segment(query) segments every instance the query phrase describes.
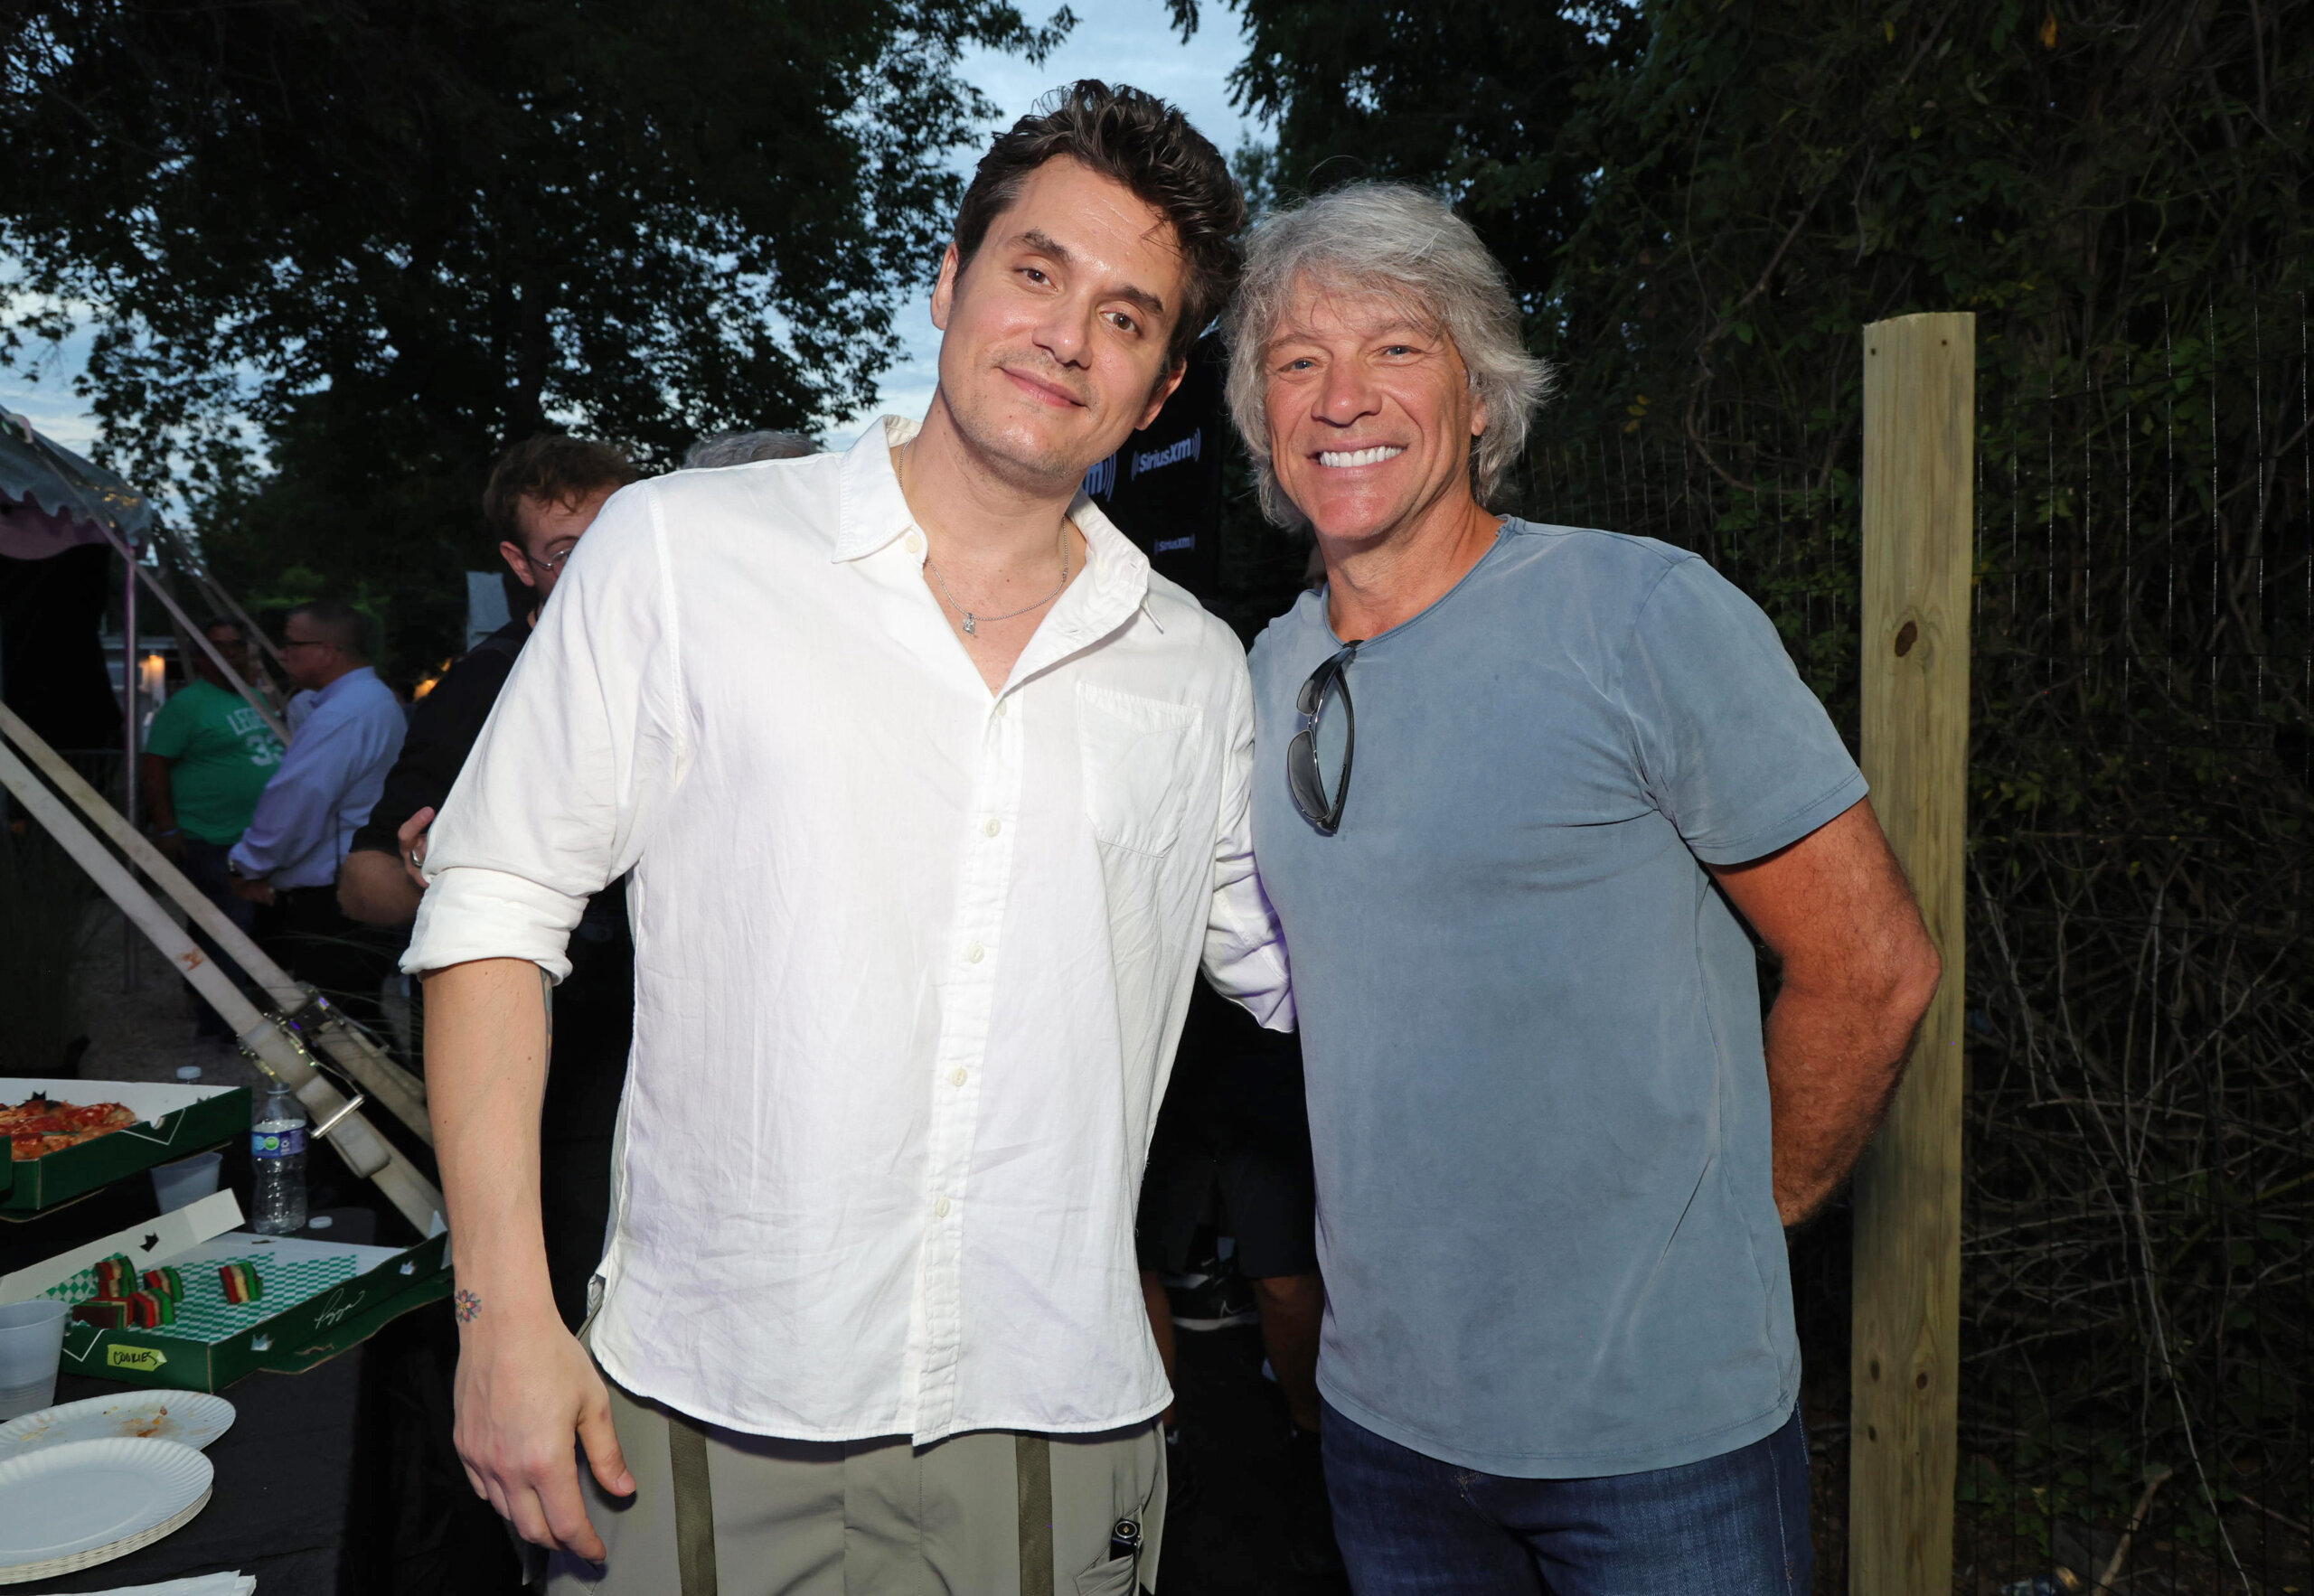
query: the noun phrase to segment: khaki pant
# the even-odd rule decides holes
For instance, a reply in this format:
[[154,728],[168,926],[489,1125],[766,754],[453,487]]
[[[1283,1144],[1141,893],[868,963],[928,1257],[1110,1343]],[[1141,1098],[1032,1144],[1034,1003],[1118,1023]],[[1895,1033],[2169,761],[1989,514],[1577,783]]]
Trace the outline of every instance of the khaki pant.
[[[610,1385],[616,1436],[638,1489],[626,1501],[606,1496],[582,1467],[589,1514],[608,1551],[602,1569],[561,1554],[551,1561],[548,1589],[555,1596],[1124,1596],[1153,1588],[1165,1502],[1164,1445],[1155,1421],[1090,1438],[971,1432],[917,1450],[903,1439],[833,1443],[780,1441],[695,1424]],[[1111,1537],[1123,1519],[1142,1526],[1139,1556],[1111,1557]]]

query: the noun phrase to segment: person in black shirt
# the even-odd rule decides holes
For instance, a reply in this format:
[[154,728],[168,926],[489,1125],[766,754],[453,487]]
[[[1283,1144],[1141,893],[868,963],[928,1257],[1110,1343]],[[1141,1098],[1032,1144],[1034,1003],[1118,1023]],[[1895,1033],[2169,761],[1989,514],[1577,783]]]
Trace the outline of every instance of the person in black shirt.
[[[414,918],[424,887],[409,859],[462,767],[569,554],[610,494],[639,475],[625,455],[605,444],[547,436],[515,446],[496,464],[484,493],[484,515],[501,535],[500,551],[516,579],[534,596],[529,608],[457,661],[413,709],[403,747],[367,824],[356,833],[341,876],[340,902],[347,915],[374,925],[406,925]],[[633,1029],[633,957],[622,878],[592,897],[570,943],[571,972],[556,990],[557,1025],[541,1118],[541,1200],[552,1291],[564,1320],[575,1329],[586,1315],[588,1282],[600,1258],[609,1209],[611,1144]]]

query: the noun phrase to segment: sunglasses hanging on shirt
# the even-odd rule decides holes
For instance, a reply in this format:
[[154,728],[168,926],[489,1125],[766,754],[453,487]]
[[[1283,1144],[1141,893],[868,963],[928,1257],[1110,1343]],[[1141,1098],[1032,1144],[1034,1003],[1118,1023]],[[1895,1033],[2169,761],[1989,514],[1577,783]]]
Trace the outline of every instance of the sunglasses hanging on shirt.
[[[1353,641],[1319,665],[1301,688],[1295,703],[1304,724],[1290,741],[1287,752],[1287,771],[1290,793],[1301,814],[1322,835],[1332,836],[1339,829],[1350,778],[1355,738],[1354,708],[1347,681],[1347,670],[1362,644],[1363,639]],[[1322,768],[1316,736],[1330,697],[1338,697],[1344,725],[1340,767],[1330,795]]]

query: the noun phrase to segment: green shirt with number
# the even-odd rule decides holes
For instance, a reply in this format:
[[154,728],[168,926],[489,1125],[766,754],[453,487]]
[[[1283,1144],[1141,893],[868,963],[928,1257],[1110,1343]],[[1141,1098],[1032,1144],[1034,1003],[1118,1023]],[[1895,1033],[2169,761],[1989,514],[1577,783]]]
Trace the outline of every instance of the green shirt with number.
[[155,713],[146,737],[145,752],[172,760],[171,790],[178,827],[186,836],[228,846],[238,840],[249,823],[259,797],[282,756],[283,747],[256,711],[235,693],[198,679],[168,699]]

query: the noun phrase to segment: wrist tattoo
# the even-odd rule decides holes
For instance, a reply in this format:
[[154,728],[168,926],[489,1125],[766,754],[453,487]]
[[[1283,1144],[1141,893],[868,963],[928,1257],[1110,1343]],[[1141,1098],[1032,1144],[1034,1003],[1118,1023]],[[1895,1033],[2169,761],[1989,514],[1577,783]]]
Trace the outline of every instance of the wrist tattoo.
[[455,1318],[461,1324],[470,1323],[479,1316],[482,1305],[478,1295],[471,1290],[461,1288],[456,1291],[453,1299]]

